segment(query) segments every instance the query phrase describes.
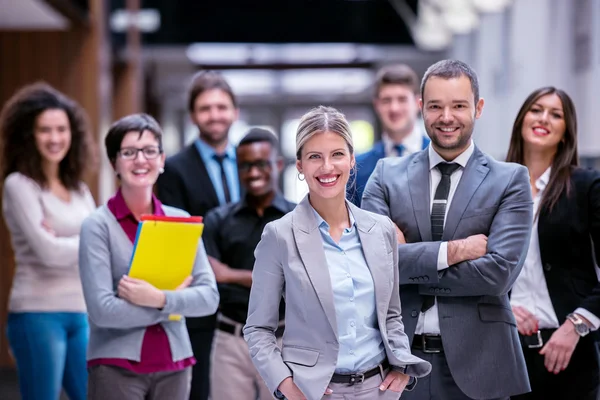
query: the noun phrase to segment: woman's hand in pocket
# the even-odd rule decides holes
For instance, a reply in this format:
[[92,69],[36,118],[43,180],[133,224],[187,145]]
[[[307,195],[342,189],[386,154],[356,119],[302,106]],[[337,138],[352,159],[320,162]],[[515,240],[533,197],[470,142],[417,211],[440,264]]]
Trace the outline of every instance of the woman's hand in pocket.
[[382,391],[389,390],[394,392],[401,393],[405,388],[409,382],[410,376],[394,370],[390,370],[382,383],[379,388]]

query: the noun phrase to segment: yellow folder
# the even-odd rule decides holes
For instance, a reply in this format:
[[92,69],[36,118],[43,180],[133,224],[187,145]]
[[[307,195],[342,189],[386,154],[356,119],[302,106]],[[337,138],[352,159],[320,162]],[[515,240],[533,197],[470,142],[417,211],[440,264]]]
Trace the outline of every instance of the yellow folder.
[[[196,217],[142,216],[138,228],[128,275],[134,278],[141,279],[162,290],[175,290],[192,272],[198,246],[203,230],[202,217]],[[170,316],[171,320],[179,320],[182,316]]]

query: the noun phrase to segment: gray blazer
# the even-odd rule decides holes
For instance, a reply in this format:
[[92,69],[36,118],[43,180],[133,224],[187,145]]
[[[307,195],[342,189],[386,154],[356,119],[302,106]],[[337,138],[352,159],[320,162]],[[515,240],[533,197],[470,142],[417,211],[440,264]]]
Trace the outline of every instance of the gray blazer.
[[466,395],[473,398],[501,398],[530,391],[528,376],[509,299],[508,294],[522,267],[528,247],[532,217],[532,200],[528,170],[520,165],[496,161],[476,148],[467,164],[448,211],[442,241],[462,239],[475,234],[488,235],[487,255],[476,260],[460,263],[438,273],[437,260],[440,243],[431,241],[429,170],[428,150],[401,158],[389,158],[379,162],[366,187],[361,205],[366,209],[390,217],[404,233],[408,244],[399,246],[399,268],[404,321],[407,334],[412,341],[425,293],[437,295],[440,330],[443,339],[445,354],[455,382]]
[[[146,327],[160,323],[165,330],[171,345],[173,361],[177,361],[193,356],[192,350],[184,318],[179,321],[168,321],[169,314],[178,314],[191,317],[196,317],[214,314],[219,304],[219,298],[214,275],[210,266],[201,239],[199,243],[193,273],[193,281],[189,288],[177,291],[166,291],[166,306],[161,310],[134,305],[116,296],[116,292],[119,281],[128,271],[133,249],[133,245],[110,210],[103,204],[83,222],[80,235],[79,256],[80,272],[90,325],[90,336],[87,356],[88,360],[100,358],[124,358],[135,361],[140,361],[142,343]],[[164,213],[169,216],[190,216],[185,211],[163,205]]]
[[[321,236],[314,213],[306,196],[294,210],[282,218],[267,225],[255,252],[256,260],[254,268],[247,323],[244,328],[244,335],[249,347],[253,363],[271,391],[275,391],[284,378],[292,376],[295,383],[309,400],[321,399],[336,367],[339,349],[334,299]],[[407,367],[406,374],[421,378],[430,372],[432,365],[410,354],[409,342],[404,332],[400,309],[397,258],[395,228],[388,218],[364,211],[347,202],[348,207],[354,216],[366,261],[373,277],[376,298],[378,322],[389,363],[395,367]],[[285,327],[282,350],[278,348],[274,332],[278,325],[278,307],[282,294],[286,301]]]

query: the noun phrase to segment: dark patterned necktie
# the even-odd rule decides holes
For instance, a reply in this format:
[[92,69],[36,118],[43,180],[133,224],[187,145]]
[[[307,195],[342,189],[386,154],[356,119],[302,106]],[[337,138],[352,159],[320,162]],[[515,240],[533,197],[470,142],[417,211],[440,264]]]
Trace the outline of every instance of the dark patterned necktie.
[[397,154],[397,156],[403,156],[405,150],[405,146],[401,144],[397,144],[393,146]]
[[226,204],[231,202],[231,198],[227,179],[225,171],[223,162],[227,155],[225,154],[222,155],[214,154],[214,159],[219,163],[221,175],[221,178],[223,189]]
[[[432,241],[438,241],[442,240],[447,203],[451,184],[451,176],[461,165],[454,163],[440,163],[435,167],[440,171],[442,176],[435,193],[431,214],[431,223]],[[425,312],[431,308],[435,302],[435,296],[426,296],[421,311]]]

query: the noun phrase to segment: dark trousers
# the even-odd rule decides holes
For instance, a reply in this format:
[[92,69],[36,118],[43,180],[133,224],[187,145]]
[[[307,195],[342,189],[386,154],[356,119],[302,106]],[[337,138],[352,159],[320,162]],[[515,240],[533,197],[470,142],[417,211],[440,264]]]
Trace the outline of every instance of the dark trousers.
[[[402,393],[401,400],[473,400],[462,392],[455,382],[453,378],[444,353],[425,353],[417,348],[410,351],[416,356],[431,363],[432,367],[431,373],[427,376],[419,379],[414,389],[409,392],[406,391]],[[497,400],[509,400],[507,398]]]
[[188,332],[194,356],[197,361],[192,370],[192,381],[189,400],[208,400],[210,392],[210,363],[214,333],[216,326],[216,315],[213,316],[198,318],[187,318],[187,324]]
[[[522,343],[523,351],[530,381],[532,392],[523,395],[510,397],[516,400],[544,400],[548,399],[567,400],[596,400],[598,396],[600,377],[598,351],[595,342],[589,335],[579,340],[577,345],[567,368],[556,375],[547,371],[544,365],[544,357],[538,353],[542,349],[529,348]],[[545,344],[549,339],[554,330],[542,330],[542,338]]]
[[186,400],[189,395],[191,372],[191,367],[178,371],[159,372],[148,374],[140,374],[118,367],[107,365],[98,365],[88,369],[88,400]]

